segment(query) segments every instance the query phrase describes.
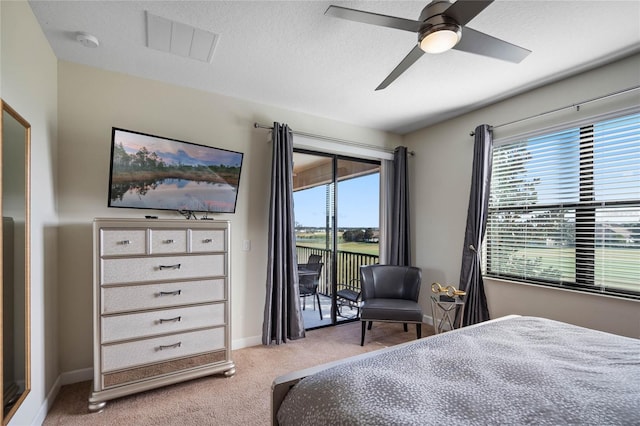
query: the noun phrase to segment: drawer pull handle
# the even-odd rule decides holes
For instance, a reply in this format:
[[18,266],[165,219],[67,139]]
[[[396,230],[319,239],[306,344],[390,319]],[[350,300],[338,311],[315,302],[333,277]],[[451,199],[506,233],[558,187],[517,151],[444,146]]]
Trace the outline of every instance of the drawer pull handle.
[[168,319],[160,319],[159,322],[161,324],[169,322],[180,322],[181,320],[181,316],[179,316],[174,318]]
[[181,265],[182,264],[176,264],[174,265],[160,265],[159,268],[161,270],[169,269],[173,270],[180,269]]
[[172,239],[171,239],[164,240],[164,243],[167,244],[173,244],[174,242],[174,240]]
[[176,296],[181,294],[181,290],[177,290],[175,291],[169,291],[167,292],[163,291],[159,292],[159,296]]
[[204,239],[203,242],[203,243],[208,244],[206,243],[211,243],[214,241],[210,238],[206,238],[208,239]]
[[117,243],[123,245],[127,245],[131,244],[131,241],[130,240],[123,240]]
[[173,349],[181,347],[181,342],[177,342],[177,343],[169,345],[161,345],[156,349],[159,351],[165,350],[168,349]]

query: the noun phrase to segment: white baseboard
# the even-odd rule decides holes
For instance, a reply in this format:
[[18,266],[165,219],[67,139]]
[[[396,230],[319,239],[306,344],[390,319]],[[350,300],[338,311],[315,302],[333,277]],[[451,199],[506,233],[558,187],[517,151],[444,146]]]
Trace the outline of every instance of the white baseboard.
[[65,372],[60,375],[60,381],[61,386],[91,380],[93,379],[93,368],[89,367],[84,369],[74,370],[69,372]]
[[42,425],[48,413],[49,409],[52,405],[59,392],[60,388],[60,382],[61,378],[59,375],[54,384],[44,400],[33,421],[32,426]]
[[60,374],[43,402],[32,424],[34,426],[42,425],[48,413],[60,390],[61,386],[80,382],[90,380],[93,378],[93,368],[86,368],[84,369],[71,371]]
[[422,322],[430,325],[433,326],[433,318],[431,316],[423,315],[423,319]]
[[232,350],[235,350],[253,346],[257,346],[262,344],[262,338],[259,334],[258,336],[254,336],[246,338],[233,340],[231,346]]

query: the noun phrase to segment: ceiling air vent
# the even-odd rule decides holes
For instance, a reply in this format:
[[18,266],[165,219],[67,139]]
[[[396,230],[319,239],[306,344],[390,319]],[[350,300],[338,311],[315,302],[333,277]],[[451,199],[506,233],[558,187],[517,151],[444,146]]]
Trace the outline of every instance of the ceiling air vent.
[[211,32],[200,29],[151,14],[147,10],[146,14],[147,26],[147,47],[185,57],[205,62],[211,62],[215,48],[219,35]]

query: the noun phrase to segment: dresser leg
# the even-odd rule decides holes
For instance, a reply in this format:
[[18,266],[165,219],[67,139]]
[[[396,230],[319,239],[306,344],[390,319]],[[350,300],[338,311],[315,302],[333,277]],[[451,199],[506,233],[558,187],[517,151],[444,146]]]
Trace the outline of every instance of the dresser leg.
[[234,367],[230,369],[225,371],[224,374],[225,377],[232,377],[236,372],[236,368]]
[[88,408],[91,413],[99,413],[103,411],[107,403],[106,401],[101,401],[103,402],[89,402]]

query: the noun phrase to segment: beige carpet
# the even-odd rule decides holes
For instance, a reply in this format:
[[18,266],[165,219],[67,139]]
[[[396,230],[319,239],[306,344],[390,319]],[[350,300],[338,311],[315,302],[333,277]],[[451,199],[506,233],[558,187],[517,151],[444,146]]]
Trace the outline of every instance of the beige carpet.
[[[293,371],[378,349],[415,339],[415,326],[410,326],[407,333],[403,332],[402,324],[374,323],[372,331],[367,332],[364,348],[360,346],[360,323],[356,322],[307,332],[306,338],[279,345],[251,347],[233,351],[232,356],[238,372],[231,378],[212,376],[182,383],[110,401],[102,413],[88,414],[87,405],[91,382],[84,382],[63,386],[43,424],[44,425],[186,425],[270,425],[270,397],[271,383],[275,377]],[[433,334],[433,328],[423,324],[423,336]]]

